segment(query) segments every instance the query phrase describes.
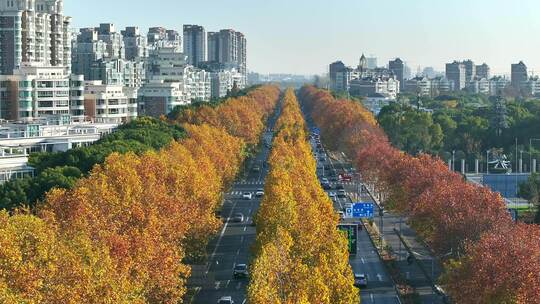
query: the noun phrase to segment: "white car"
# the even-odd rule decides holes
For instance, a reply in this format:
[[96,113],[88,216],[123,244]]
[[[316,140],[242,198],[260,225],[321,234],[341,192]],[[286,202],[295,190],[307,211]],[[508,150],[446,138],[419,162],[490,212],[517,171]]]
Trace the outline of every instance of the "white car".
[[251,200],[253,198],[253,194],[250,192],[244,192],[242,195],[242,199],[247,200]]
[[264,196],[264,190],[262,189],[258,189],[255,194],[256,197],[260,197]]
[[234,301],[233,301],[231,296],[223,296],[225,297],[221,297],[217,302],[217,304],[234,304]]
[[337,194],[335,192],[331,191],[327,193],[329,194],[328,195],[331,199],[335,199],[337,196]]

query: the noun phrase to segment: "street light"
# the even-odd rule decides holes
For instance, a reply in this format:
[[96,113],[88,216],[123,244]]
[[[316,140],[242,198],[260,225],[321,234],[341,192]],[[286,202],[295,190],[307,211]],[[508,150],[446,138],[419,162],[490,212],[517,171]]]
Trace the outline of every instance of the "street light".
[[453,150],[452,153],[452,171],[455,171],[455,150]]
[[486,175],[490,174],[489,173],[489,152],[491,151],[487,150],[486,153]]

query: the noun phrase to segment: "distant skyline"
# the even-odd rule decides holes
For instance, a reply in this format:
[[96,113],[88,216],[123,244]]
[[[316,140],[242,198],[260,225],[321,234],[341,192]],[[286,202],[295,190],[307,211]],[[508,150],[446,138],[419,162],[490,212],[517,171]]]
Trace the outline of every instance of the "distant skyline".
[[201,24],[209,31],[230,28],[243,32],[248,40],[248,70],[262,73],[322,74],[326,72],[328,64],[341,59],[346,65],[356,65],[362,53],[377,56],[379,65],[386,65],[391,58],[399,57],[406,61],[415,75],[418,66],[431,66],[443,72],[445,63],[455,60],[471,59],[478,64],[486,62],[491,68],[493,74],[510,74],[510,64],[524,61],[530,70],[540,74],[540,41],[536,34],[540,29],[540,19],[536,16],[540,9],[540,0],[509,1],[505,0],[455,0],[451,2],[420,0],[385,1],[369,0],[341,0],[329,1],[297,0],[293,1],[277,0],[270,1],[250,0],[214,0],[192,1],[164,0],[149,2],[140,0],[88,1],[65,0],[65,14],[73,17],[73,28],[95,26],[100,23],[114,23],[120,30],[126,26],[138,26],[144,31],[153,26],[162,26],[181,31],[183,24]]

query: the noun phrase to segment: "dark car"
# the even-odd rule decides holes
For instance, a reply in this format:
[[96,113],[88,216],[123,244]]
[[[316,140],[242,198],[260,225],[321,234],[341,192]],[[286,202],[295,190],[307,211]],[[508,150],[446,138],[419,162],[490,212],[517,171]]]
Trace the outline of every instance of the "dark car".
[[363,288],[367,287],[367,277],[363,274],[354,274],[354,286],[359,288]]
[[233,273],[233,277],[236,278],[246,278],[248,275],[248,269],[246,264],[237,264],[234,268]]

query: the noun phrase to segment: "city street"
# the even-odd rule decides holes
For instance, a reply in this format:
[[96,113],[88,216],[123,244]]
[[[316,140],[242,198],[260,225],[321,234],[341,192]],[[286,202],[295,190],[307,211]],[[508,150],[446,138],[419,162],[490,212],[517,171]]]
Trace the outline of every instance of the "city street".
[[[251,161],[248,166],[248,172],[245,180],[236,181],[232,188],[224,197],[225,199],[221,213],[224,223],[222,230],[216,238],[210,242],[208,263],[204,266],[193,266],[193,272],[188,284],[192,288],[197,288],[192,303],[201,304],[216,303],[218,299],[224,296],[231,296],[235,303],[241,304],[246,302],[248,278],[233,279],[233,269],[238,264],[249,264],[251,257],[251,246],[254,242],[256,237],[256,228],[252,225],[254,216],[259,207],[261,198],[255,196],[256,190],[264,188],[264,179],[268,172],[268,167],[264,165],[269,157],[270,145],[263,144],[259,153]],[[271,127],[263,136],[263,143],[272,143]],[[234,218],[240,212],[244,218],[242,222],[235,222]],[[242,194],[246,192],[252,193],[253,199],[243,199]],[[268,123],[272,127],[275,122],[275,117]],[[253,170],[256,166],[259,170]]]
[[[368,282],[367,287],[360,290],[362,303],[389,304],[400,303],[394,285],[377,253],[376,249],[370,239],[363,225],[359,220],[345,219],[341,223],[358,223],[360,229],[358,234],[357,251],[357,255],[350,255],[349,262],[355,274],[364,274]],[[331,182],[332,190],[327,191],[336,193],[335,187],[339,184],[343,185],[346,194],[346,198],[336,198],[334,201],[334,208],[336,212],[343,211],[345,204],[350,203],[357,195],[357,184],[353,182]],[[342,163],[334,163],[330,157],[323,152],[326,161],[320,161],[319,156],[317,160],[320,167],[330,166],[332,170],[321,170],[319,173],[321,179],[331,177],[332,171],[345,169]],[[316,150],[316,144],[312,142],[313,149]]]

